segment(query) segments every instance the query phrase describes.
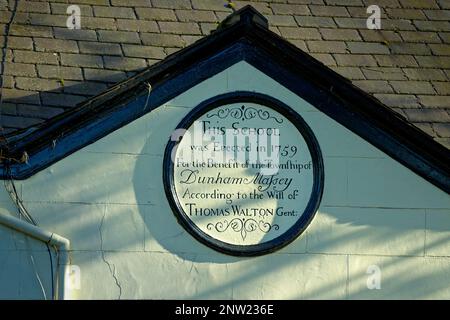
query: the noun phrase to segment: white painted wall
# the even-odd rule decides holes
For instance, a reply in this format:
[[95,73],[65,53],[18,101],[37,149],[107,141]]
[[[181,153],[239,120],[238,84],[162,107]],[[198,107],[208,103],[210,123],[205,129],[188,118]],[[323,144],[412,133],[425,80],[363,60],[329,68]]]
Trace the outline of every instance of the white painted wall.
[[[377,298],[450,298],[450,196],[407,169],[247,63],[242,61],[191,89],[154,111],[55,164],[25,181],[18,182],[26,206],[41,226],[69,238],[72,244],[71,261],[81,268],[81,289],[73,291],[74,297],[86,299],[146,298],[299,299],[335,298],[340,299]],[[314,131],[322,150],[325,167],[325,190],[320,209],[307,231],[294,242],[276,253],[256,258],[236,258],[217,253],[194,240],[177,222],[169,207],[162,185],[162,162],[164,149],[172,131],[186,114],[200,102],[218,94],[237,90],[256,91],[274,96],[296,110]],[[25,258],[31,253],[40,258],[36,261],[49,291],[48,259],[45,246],[25,245],[24,239],[0,227],[0,298],[40,298],[42,294],[35,285],[35,275]],[[366,285],[369,275],[365,273],[370,265],[377,265],[381,270],[381,290],[369,290]],[[0,202],[5,209],[14,212],[5,194],[1,194]]]

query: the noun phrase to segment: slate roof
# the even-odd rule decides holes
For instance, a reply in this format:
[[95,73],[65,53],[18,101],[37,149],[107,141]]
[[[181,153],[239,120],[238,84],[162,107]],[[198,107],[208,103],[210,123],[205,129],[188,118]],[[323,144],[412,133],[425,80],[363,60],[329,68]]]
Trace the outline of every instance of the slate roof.
[[[96,96],[86,100],[78,105],[37,125],[5,136],[0,143],[0,179],[25,179],[142,116],[155,110],[168,101],[203,81],[240,61],[245,61],[267,75],[347,128],[441,189],[450,194],[450,150],[437,142],[430,136],[410,123],[406,119],[348,80],[280,36],[270,31],[268,20],[251,6],[247,5],[226,18],[214,32],[166,58]],[[226,95],[228,101],[262,101],[277,104],[271,97],[251,92],[235,91],[208,99],[207,104],[223,103]]]
[[[43,122],[103,91],[116,82],[134,74],[210,33],[232,11],[223,0],[87,0],[17,1],[0,0],[0,31],[3,36],[0,43],[6,55],[2,55],[3,87],[2,91],[1,122],[4,133],[11,133]],[[276,0],[272,1],[233,1],[237,9],[249,3],[268,18],[271,30],[285,38],[387,105],[449,149],[450,147],[450,0],[376,0],[382,11],[382,31],[368,30],[366,26],[366,7],[374,2],[367,0]],[[80,5],[81,11],[81,30],[66,29],[68,3]]]

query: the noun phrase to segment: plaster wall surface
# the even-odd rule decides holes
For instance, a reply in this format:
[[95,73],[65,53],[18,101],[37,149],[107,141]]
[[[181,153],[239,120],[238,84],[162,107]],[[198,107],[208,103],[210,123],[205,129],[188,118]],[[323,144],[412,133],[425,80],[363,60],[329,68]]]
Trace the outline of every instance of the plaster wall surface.
[[[27,208],[42,227],[67,237],[71,242],[71,262],[81,270],[81,286],[71,291],[73,298],[92,299],[176,298],[233,299],[323,299],[450,298],[450,196],[400,164],[246,62],[240,62],[187,91],[155,110],[51,166],[28,179],[16,183]],[[189,111],[203,101],[218,94],[239,90],[255,91],[273,96],[297,111],[315,133],[324,157],[325,184],[322,202],[314,219],[306,231],[290,245],[272,254],[254,258],[239,258],[220,254],[196,241],[177,222],[170,208],[164,192],[162,180],[163,153],[172,131]],[[49,257],[45,246],[0,226],[0,298],[44,298],[34,270],[38,270],[47,296],[50,291]],[[374,264],[381,272],[381,289],[368,290],[367,282],[371,275],[366,272]],[[0,195],[1,209],[16,214],[6,192],[2,189]],[[30,254],[34,257],[36,268],[30,265]]]

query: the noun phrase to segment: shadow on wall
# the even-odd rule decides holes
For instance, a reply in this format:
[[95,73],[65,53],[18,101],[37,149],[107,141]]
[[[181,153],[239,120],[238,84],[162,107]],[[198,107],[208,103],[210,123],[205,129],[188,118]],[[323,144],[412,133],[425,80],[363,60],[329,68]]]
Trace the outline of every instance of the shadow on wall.
[[[0,227],[0,300],[7,299],[52,299],[52,289],[52,285],[50,257],[45,244],[37,240],[23,235],[1,225]],[[51,253],[53,261],[57,261],[54,253]]]
[[[154,140],[164,138],[166,143],[169,142],[170,136],[172,132],[175,128],[169,128],[162,118],[161,121],[152,121],[153,127],[143,149],[152,154],[158,154],[157,160],[152,163],[147,163],[145,157],[138,158],[134,171],[134,180],[138,180],[138,178],[150,170],[155,170],[158,174],[154,175],[155,180],[148,181],[147,185],[143,189],[142,185],[135,185],[134,188],[137,203],[144,203],[150,201],[157,204],[146,214],[141,212],[145,222],[145,227],[152,238],[150,241],[156,241],[161,247],[185,260],[190,260],[194,262],[231,263],[245,258],[238,258],[219,253],[199,242],[186,231],[178,222],[170,206],[165,194],[162,174],[163,166],[163,156],[164,150],[158,150],[156,146],[160,146],[160,143],[156,144]],[[186,255],[186,253],[195,253],[195,255]]]
[[[291,251],[290,248],[305,241],[306,233],[302,234],[296,241],[279,252],[284,253],[326,253],[341,254],[354,253],[359,254],[420,256],[424,254],[424,246],[425,214],[424,210],[406,210],[400,209],[386,210],[374,208],[364,209],[329,207],[322,206],[320,211],[308,229],[311,240],[306,250]],[[154,180],[149,181],[145,186],[134,184],[137,203],[145,203],[149,201],[158,204],[151,208],[151,213],[145,220],[146,227],[154,241],[167,251],[186,259],[186,253],[197,253],[193,260],[197,262],[227,263],[251,259],[231,257],[217,252],[200,243],[187,233],[178,223],[167,201],[162,180],[163,154],[164,150],[159,150],[162,144],[155,139],[163,139],[166,144],[173,129],[171,123],[162,117],[151,123],[152,128],[143,150],[147,153],[159,155],[158,161],[149,164],[144,157],[138,158],[134,171],[134,181],[150,170],[155,170]],[[428,248],[441,245],[445,241],[441,240],[436,243],[427,243]],[[369,252],[364,252],[365,245],[370,248]],[[404,243],[417,243],[405,247]],[[396,252],[396,246],[402,249]],[[428,231],[434,229],[428,226]]]
[[[136,201],[143,203],[150,198],[157,200],[159,205],[151,208],[150,216],[145,221],[145,225],[154,241],[170,253],[177,255],[180,259],[200,263],[224,264],[240,266],[243,270],[231,277],[230,281],[198,293],[194,298],[204,298],[231,287],[238,288],[244,283],[262,283],[267,279],[274,277],[281,271],[291,272],[297,264],[306,265],[308,259],[325,259],[326,255],[349,255],[346,259],[356,259],[346,262],[350,278],[341,278],[329,282],[321,280],[320,272],[312,274],[312,278],[297,280],[303,282],[318,281],[319,285],[307,293],[307,298],[321,298],[337,287],[348,285],[352,287],[351,292],[346,295],[350,298],[385,298],[412,297],[421,298],[434,295],[441,290],[446,290],[448,283],[442,280],[449,271],[446,264],[443,269],[431,273],[421,272],[411,272],[416,264],[427,263],[423,258],[426,252],[449,243],[449,238],[425,240],[425,231],[434,233],[449,232],[436,225],[427,226],[425,210],[365,208],[343,208],[322,206],[319,212],[306,232],[286,248],[270,256],[254,258],[240,258],[228,256],[217,252],[201,244],[186,232],[178,223],[166,199],[162,178],[163,157],[153,164],[144,162],[144,158],[139,159],[134,170],[134,180],[148,170],[154,170],[158,173],[155,180],[149,181],[146,187],[135,185]],[[385,272],[385,291],[369,291],[365,285],[368,277],[367,268],[370,264],[378,264]],[[155,139],[161,139],[161,132],[166,133],[165,141],[169,140],[170,131],[165,121],[152,122],[154,132],[159,132],[154,137],[150,136],[144,149],[149,152],[156,154],[164,152],[155,148]],[[373,257],[363,262],[363,268],[354,268],[360,255]],[[296,252],[289,249],[305,241],[308,236],[309,244],[304,245],[305,249]],[[295,299],[304,297],[300,290],[298,295],[289,298]],[[420,290],[411,290],[411,288],[420,288]]]
[[[292,272],[294,265],[306,265],[309,259],[323,260],[325,254],[346,255],[350,251],[364,250],[367,245],[379,244],[374,254],[373,263],[377,263],[379,257],[383,270],[402,270],[403,277],[397,277],[398,273],[393,272],[390,292],[402,292],[406,294],[411,286],[422,287],[421,294],[432,295],[436,290],[445,289],[447,283],[441,282],[439,286],[425,286],[434,279],[442,279],[449,270],[444,268],[432,274],[416,273],[409,268],[415,264],[408,264],[411,258],[394,258],[377,256],[381,252],[402,243],[423,243],[424,239],[417,236],[425,232],[425,214],[421,223],[396,223],[386,215],[376,219],[360,219],[357,214],[353,214],[330,207],[322,207],[306,232],[286,248],[272,255],[255,258],[238,258],[218,253],[195,240],[178,224],[165,196],[162,179],[163,156],[149,164],[148,157],[138,156],[131,174],[137,204],[154,203],[146,213],[143,206],[137,206],[150,241],[146,251],[167,252],[187,261],[198,263],[225,264],[231,267],[236,266],[243,269],[233,274],[228,281],[199,292],[191,298],[204,298],[228,288],[241,288],[242,284],[262,283],[269,278],[275,278],[280,271]],[[47,214],[41,222],[62,230],[72,228],[75,219],[79,228],[75,232],[82,235],[86,246],[99,242],[99,226],[89,219],[80,219],[78,210],[71,211],[72,206],[89,204],[92,210],[86,210],[86,217],[96,214],[99,222],[103,213],[103,199],[110,195],[120,194],[122,190],[105,190],[109,176],[105,175],[100,178],[95,174],[98,168],[82,166],[66,171],[58,177],[52,176],[50,182],[64,185],[64,181],[73,182],[75,176],[89,176],[97,182],[92,182],[89,197],[84,204],[72,204],[65,207],[60,204],[41,203],[41,211]],[[99,77],[89,82],[65,81],[63,88],[39,92],[23,91],[23,96],[18,96],[8,102],[14,93],[10,91],[2,108],[3,115],[34,117],[47,107],[65,110],[70,109],[75,104],[65,105],[57,99],[85,99],[87,93],[97,93],[96,88],[102,92],[107,84],[117,82],[115,75],[104,76],[101,69],[96,69]],[[163,151],[155,148],[161,144],[159,140],[163,136],[165,145],[173,128],[168,125],[165,117],[151,123],[152,128],[143,150],[147,153],[162,155]],[[308,291],[308,298],[321,297],[334,288],[345,284],[346,279],[337,279],[333,281],[321,281],[320,272],[304,273],[304,279],[295,278],[300,288],[305,288],[308,281],[316,281],[321,284]],[[119,164],[115,162],[118,158],[104,152],[102,166],[106,165],[109,172],[114,172]],[[113,219],[102,226],[104,236],[109,230],[120,230],[123,226],[121,219]],[[426,245],[428,251],[447,243],[449,239],[443,237],[439,239],[428,239]],[[405,248],[404,255],[422,257],[424,253],[420,245]],[[350,281],[365,283],[367,277],[366,268],[354,272]],[[149,180],[145,186],[136,182],[151,171],[156,172],[154,180]],[[449,232],[438,225],[426,226],[429,232],[445,234]],[[7,263],[8,268],[0,269],[0,279],[8,277],[15,264]],[[126,252],[133,243],[126,243],[126,247],[110,249],[105,244],[104,251],[116,252],[122,250]],[[366,287],[353,290],[349,297],[355,297],[366,292]],[[304,293],[299,288],[299,294],[289,298],[302,298]],[[117,270],[119,279],[127,271]],[[1,258],[9,259],[7,255],[0,249]],[[79,264],[95,262],[88,260],[78,260]],[[62,208],[66,214],[53,215]],[[116,212],[114,216],[119,216],[123,212]],[[305,249],[292,250],[296,246]],[[421,219],[420,212],[415,222]],[[45,251],[41,259],[46,260]],[[75,194],[67,198],[77,198]],[[86,247],[86,251],[96,251]],[[310,243],[305,244],[307,236]],[[123,188],[129,187],[124,183]]]
[[[171,267],[158,260],[165,253],[178,256],[177,261],[187,261],[170,269],[180,268],[182,274],[191,275],[186,269],[192,266],[209,269],[210,274],[217,272],[217,264],[225,265],[229,276],[191,293],[190,298],[207,298],[233,288],[234,292],[262,291],[269,286],[288,285],[286,278],[278,275],[288,274],[296,290],[291,290],[288,297],[293,299],[330,297],[330,293],[345,286],[347,279],[335,270],[347,269],[345,262],[348,258],[350,265],[358,264],[358,259],[366,259],[363,254],[345,257],[346,251],[364,250],[371,242],[380,244],[380,251],[402,242],[404,246],[412,242],[422,244],[409,247],[405,254],[418,256],[398,258],[374,255],[360,263],[361,268],[352,269],[348,281],[363,284],[350,291],[349,297],[373,297],[374,292],[365,288],[367,264],[379,264],[383,271],[383,290],[379,291],[378,299],[408,294],[412,296],[433,295],[438,290],[445,290],[449,286],[444,280],[448,271],[448,263],[431,273],[416,269],[418,260],[423,258],[423,236],[425,223],[407,223],[401,226],[390,219],[366,219],[328,207],[323,207],[308,229],[308,246],[297,252],[291,249],[305,241],[305,234],[285,249],[274,254],[256,258],[237,258],[218,253],[201,244],[188,234],[177,222],[168,205],[162,185],[162,157],[154,157],[160,160],[149,163],[147,156],[137,156],[136,164],[126,174],[134,187],[137,202],[143,204],[153,201],[156,205],[137,205],[140,216],[136,223],[143,223],[148,235],[149,246],[145,248],[163,269]],[[81,241],[79,249],[92,254],[77,255],[75,263],[90,271],[100,270],[108,272],[106,263],[99,258],[98,250],[91,247],[100,247],[126,293],[122,298],[133,297],[133,293],[150,281],[148,273],[142,274],[125,263],[117,265],[117,261],[137,253],[131,251],[137,244],[133,238],[121,239],[120,229],[128,226],[121,217],[129,216],[128,206],[118,204],[112,216],[108,211],[105,221],[101,223],[105,205],[104,200],[131,194],[123,190],[130,187],[128,179],[121,184],[114,182],[111,188],[105,185],[122,165],[116,155],[103,153],[97,154],[91,153],[88,161],[92,166],[81,165],[73,170],[55,170],[54,174],[46,173],[49,177],[49,183],[59,184],[58,192],[64,192],[64,198],[81,198],[76,194],[70,195],[62,183],[91,183],[90,192],[82,192],[87,203],[46,203],[26,204],[32,213],[42,212],[40,222],[62,234],[71,237],[65,230],[72,231]],[[104,294],[104,283],[115,280],[108,274],[94,285],[96,294]],[[448,242],[448,238],[428,239],[427,244],[428,251]],[[336,276],[329,276],[325,273],[330,271],[330,256],[341,256],[341,265],[332,266]],[[205,275],[192,273],[192,277],[178,278],[177,286],[187,286],[191,279]],[[15,263],[9,263],[1,270],[2,278],[12,274]],[[429,232],[447,234],[448,230],[434,225],[427,228]],[[154,137],[150,136],[147,142],[149,152],[153,150]],[[166,122],[155,122],[155,129],[163,130]],[[143,175],[155,180],[148,179],[147,185],[141,184]],[[169,283],[169,278],[158,278],[159,283]],[[112,247],[113,242],[118,238],[120,246]],[[103,236],[103,245],[100,246],[100,229]],[[163,274],[151,269],[159,277]],[[11,257],[0,253],[6,260]],[[75,177],[84,177],[88,180],[81,180]],[[145,262],[135,259],[136,264]],[[150,177],[151,171],[158,173]],[[127,277],[131,273],[137,278]],[[419,292],[409,289],[420,288]],[[408,213],[401,213],[408,219]],[[104,159],[100,166],[100,156]],[[23,273],[32,270],[28,267]],[[41,297],[37,290],[36,297]],[[280,296],[285,297],[282,290]],[[100,170],[102,175],[96,175]],[[442,280],[436,284],[436,279]]]

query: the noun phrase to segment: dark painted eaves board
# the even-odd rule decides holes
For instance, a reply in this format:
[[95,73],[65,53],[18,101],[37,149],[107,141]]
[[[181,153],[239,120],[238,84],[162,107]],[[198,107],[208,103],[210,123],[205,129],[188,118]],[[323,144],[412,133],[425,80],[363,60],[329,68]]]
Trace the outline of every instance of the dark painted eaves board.
[[[241,60],[245,60],[283,85],[346,127],[446,192],[450,194],[450,151],[410,124],[404,119],[371,96],[354,86],[347,80],[272,32],[261,22],[264,18],[252,8],[246,8],[234,14],[241,19],[229,19],[233,24],[224,27],[130,79],[119,84],[107,92],[45,123],[28,133],[24,133],[16,138],[10,137],[8,148],[3,151],[11,157],[20,158],[25,150],[29,156],[29,163],[4,163],[1,174],[3,178],[8,178],[9,172],[14,179],[25,179],[48,166],[158,107],[165,102]],[[144,109],[147,96],[146,82],[152,85],[149,105]]]

